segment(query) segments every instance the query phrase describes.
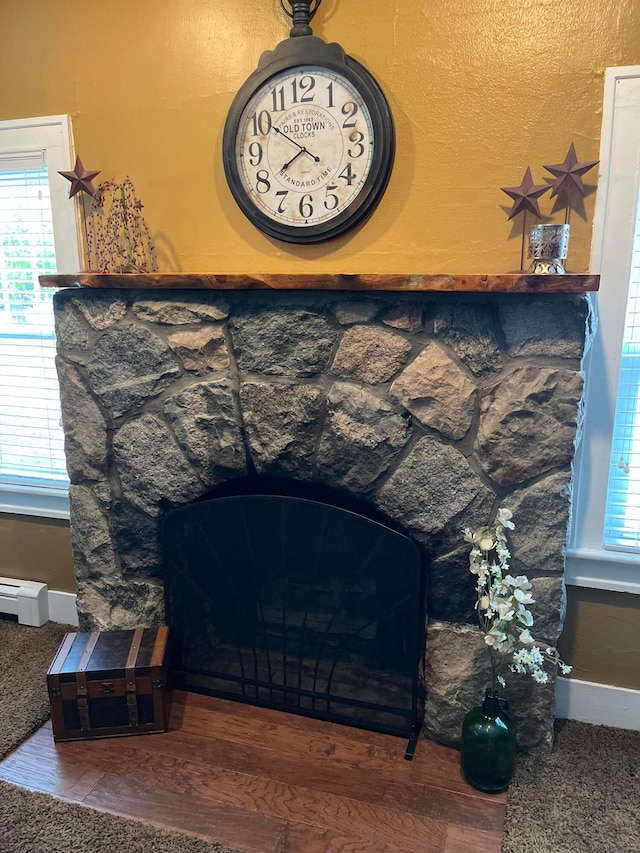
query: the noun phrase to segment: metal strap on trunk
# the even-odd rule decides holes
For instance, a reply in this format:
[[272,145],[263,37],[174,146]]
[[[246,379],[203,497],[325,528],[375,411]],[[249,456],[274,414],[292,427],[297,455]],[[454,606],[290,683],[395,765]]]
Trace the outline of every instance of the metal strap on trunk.
[[150,665],[152,669],[162,666],[164,659],[167,644],[168,630],[169,630],[167,626],[159,626],[157,629],[157,633],[152,654],[151,663]]
[[85,731],[91,728],[89,715],[88,702],[88,694],[86,678],[86,670],[93,652],[100,636],[99,632],[92,632],[89,637],[88,641],[78,666],[76,675],[77,703],[79,713],[80,725],[80,730]]
[[130,726],[134,727],[138,725],[139,719],[136,690],[135,667],[143,636],[144,628],[136,628],[134,633],[128,657],[126,662],[125,673],[127,706]]

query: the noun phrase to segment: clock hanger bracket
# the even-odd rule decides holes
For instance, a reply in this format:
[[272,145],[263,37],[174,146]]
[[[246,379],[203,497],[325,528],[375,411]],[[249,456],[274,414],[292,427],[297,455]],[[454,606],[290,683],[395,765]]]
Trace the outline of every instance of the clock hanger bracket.
[[287,0],[290,7],[290,11],[285,5],[284,0],[280,0],[280,5],[285,14],[292,19],[293,26],[290,32],[290,37],[293,38],[312,35],[310,23],[321,5],[322,0]]

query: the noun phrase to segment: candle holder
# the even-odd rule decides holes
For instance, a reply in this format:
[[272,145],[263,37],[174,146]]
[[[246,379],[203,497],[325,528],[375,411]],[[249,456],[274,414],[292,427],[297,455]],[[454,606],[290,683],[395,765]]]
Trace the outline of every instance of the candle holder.
[[567,258],[568,251],[570,228],[569,224],[537,224],[530,229],[529,236],[528,257],[533,261],[529,269],[529,273],[536,274],[565,274],[563,262]]

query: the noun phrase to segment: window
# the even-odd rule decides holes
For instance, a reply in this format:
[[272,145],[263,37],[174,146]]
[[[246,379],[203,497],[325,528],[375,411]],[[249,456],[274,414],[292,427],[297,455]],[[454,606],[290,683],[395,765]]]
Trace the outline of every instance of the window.
[[640,554],[640,208],[635,215],[635,232],[619,374],[611,456],[609,469],[603,545],[605,549]]
[[64,115],[10,122],[0,122],[0,511],[58,517],[68,517],[68,482],[65,464],[58,386],[55,368],[55,343],[52,303],[53,291],[39,288],[39,274],[77,271],[81,265],[74,204],[68,201],[68,183],[57,175],[58,171],[72,168],[71,144],[68,118]]
[[639,221],[640,173],[640,67],[606,69],[600,161],[600,175],[594,225],[591,268],[602,276],[597,301],[598,326],[591,349],[585,360],[586,385],[585,429],[577,455],[571,545],[567,553],[567,583],[640,594],[640,351],[640,288],[638,266],[640,255]]

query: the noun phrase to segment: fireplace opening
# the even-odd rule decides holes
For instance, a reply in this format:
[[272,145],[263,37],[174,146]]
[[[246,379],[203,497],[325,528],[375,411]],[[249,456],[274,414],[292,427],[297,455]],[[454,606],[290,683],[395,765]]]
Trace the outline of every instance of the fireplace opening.
[[162,522],[166,615],[172,638],[172,676],[174,687],[270,707],[409,738],[407,756],[411,758],[422,715],[420,667],[424,646],[424,571],[418,546],[404,534],[351,508],[297,494],[284,494],[278,483],[249,494],[247,483],[235,485],[235,494],[218,494],[165,513]]

